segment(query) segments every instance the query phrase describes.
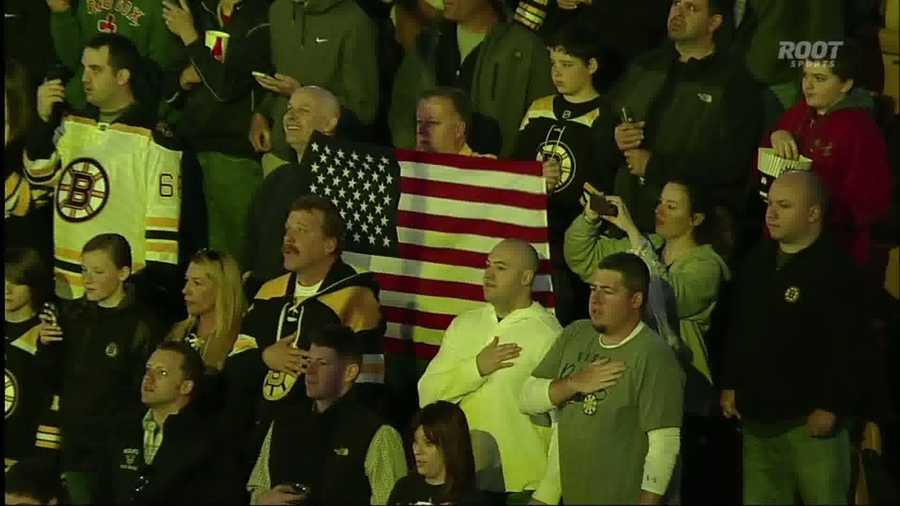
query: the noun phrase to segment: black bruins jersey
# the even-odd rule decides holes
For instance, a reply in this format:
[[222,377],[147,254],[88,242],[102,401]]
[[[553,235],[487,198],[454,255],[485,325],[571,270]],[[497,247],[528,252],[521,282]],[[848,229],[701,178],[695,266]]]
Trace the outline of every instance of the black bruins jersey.
[[570,103],[561,95],[552,95],[534,101],[522,121],[517,142],[516,159],[535,159],[542,161],[554,158],[561,164],[561,180],[549,197],[549,217],[551,241],[561,244],[566,228],[581,211],[580,199],[584,183],[589,182],[598,189],[605,192],[611,190],[616,168],[615,158],[618,154],[612,135],[613,120],[608,103],[602,96],[583,103]]
[[5,406],[4,449],[5,464],[7,468],[15,462],[35,454],[36,449],[59,450],[61,441],[60,430],[58,426],[58,397],[52,394],[49,384],[45,381],[37,368],[35,360],[38,343],[38,319],[35,317],[22,323],[5,322]]

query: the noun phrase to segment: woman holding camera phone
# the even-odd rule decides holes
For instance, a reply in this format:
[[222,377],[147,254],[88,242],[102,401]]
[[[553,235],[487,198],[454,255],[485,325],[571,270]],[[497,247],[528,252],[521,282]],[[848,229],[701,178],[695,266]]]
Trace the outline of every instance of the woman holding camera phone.
[[[679,181],[671,181],[664,186],[655,213],[655,233],[645,236],[640,233],[622,199],[615,196],[606,197],[589,191],[594,204],[604,197],[607,206],[586,204],[583,213],[573,221],[566,233],[564,248],[568,266],[585,281],[589,280],[597,263],[603,258],[616,252],[631,251],[644,259],[655,282],[661,280],[665,295],[665,314],[677,314],[678,328],[673,330],[678,339],[659,330],[691,366],[685,368],[690,378],[695,371],[704,377],[708,388],[713,382],[704,335],[710,327],[711,317],[717,302],[722,282],[730,278],[730,271],[725,261],[731,242],[731,232],[727,230],[727,221],[720,210],[712,206],[701,188]],[[628,235],[623,240],[597,235],[601,220],[611,223]]]

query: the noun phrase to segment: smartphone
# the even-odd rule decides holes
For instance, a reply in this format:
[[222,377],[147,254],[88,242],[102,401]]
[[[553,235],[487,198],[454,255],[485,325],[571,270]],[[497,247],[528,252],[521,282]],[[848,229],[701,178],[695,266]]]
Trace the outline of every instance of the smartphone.
[[262,72],[254,71],[250,72],[254,77],[259,78],[266,78],[273,79],[275,78],[271,76]]
[[618,215],[618,208],[602,195],[590,194],[590,206],[592,210],[602,216],[612,216],[614,217]]
[[64,65],[60,63],[55,63],[49,67],[44,79],[45,82],[57,79],[61,80],[61,83],[64,87],[72,76],[71,71]]
[[297,501],[298,503],[302,503],[308,498],[311,491],[310,487],[302,483],[291,483],[290,485],[294,493],[300,497]]

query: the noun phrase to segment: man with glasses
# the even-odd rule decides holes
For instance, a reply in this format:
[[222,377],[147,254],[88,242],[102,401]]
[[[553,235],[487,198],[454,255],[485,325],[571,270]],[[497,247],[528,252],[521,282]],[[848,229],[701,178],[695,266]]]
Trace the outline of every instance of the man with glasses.
[[209,415],[199,402],[205,368],[201,358],[187,343],[168,341],[158,347],[148,360],[140,391],[142,402],[147,409],[144,413],[127,414],[110,437],[111,442],[104,469],[105,479],[101,481],[108,489],[104,502],[142,504],[236,504],[242,501],[241,489],[231,462],[221,450],[223,446],[216,438]]

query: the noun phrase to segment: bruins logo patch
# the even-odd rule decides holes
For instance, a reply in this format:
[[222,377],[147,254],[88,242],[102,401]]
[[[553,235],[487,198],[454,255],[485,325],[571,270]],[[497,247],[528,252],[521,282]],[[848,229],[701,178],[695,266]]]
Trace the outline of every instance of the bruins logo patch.
[[290,392],[297,380],[297,378],[291,374],[269,370],[266,376],[263,386],[263,396],[266,401],[277,401],[282,399]]
[[790,286],[785,292],[784,296],[784,300],[789,303],[795,303],[799,300],[800,296],[800,291],[798,287]]
[[11,414],[15,411],[17,405],[19,388],[18,383],[14,375],[7,369],[5,369],[5,418],[9,418]]
[[608,394],[607,389],[603,389],[593,393],[586,394],[582,402],[582,410],[585,415],[591,416],[595,414],[598,408],[600,402],[601,402],[607,398]]
[[99,214],[106,204],[110,195],[110,181],[106,170],[97,160],[89,158],[78,158],[69,163],[63,171],[56,193],[56,204],[57,214],[64,220],[70,222],[82,222],[90,219]]
[[565,127],[553,126],[547,134],[547,139],[538,146],[537,161],[542,161],[554,159],[559,162],[561,170],[560,180],[557,186],[551,190],[554,194],[563,191],[574,179],[576,172],[576,160],[573,152],[568,145],[560,140]]

